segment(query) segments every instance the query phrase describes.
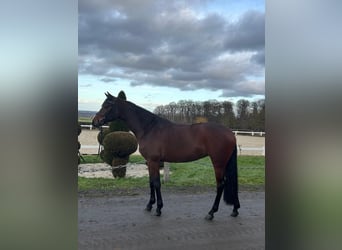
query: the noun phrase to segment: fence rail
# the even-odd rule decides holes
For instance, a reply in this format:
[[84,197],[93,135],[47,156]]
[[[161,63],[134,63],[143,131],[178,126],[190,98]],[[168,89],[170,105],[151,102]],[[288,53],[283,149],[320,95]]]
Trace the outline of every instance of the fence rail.
[[242,134],[247,134],[247,135],[249,134],[253,136],[256,135],[264,136],[265,134],[265,132],[261,132],[247,131],[243,131],[233,130],[233,131],[235,135]]
[[[83,128],[87,128],[91,130],[94,128],[93,125],[89,124],[90,125],[86,124],[81,124],[83,125],[79,125]],[[105,128],[109,128],[109,126],[105,125],[101,127]]]

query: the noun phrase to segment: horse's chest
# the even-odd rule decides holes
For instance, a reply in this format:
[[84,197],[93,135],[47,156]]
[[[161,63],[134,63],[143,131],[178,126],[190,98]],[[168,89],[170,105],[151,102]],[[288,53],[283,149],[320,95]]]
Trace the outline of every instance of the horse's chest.
[[159,150],[155,143],[151,142],[153,143],[145,142],[141,142],[139,145],[139,151],[143,157],[148,158],[152,156],[155,156],[159,154]]

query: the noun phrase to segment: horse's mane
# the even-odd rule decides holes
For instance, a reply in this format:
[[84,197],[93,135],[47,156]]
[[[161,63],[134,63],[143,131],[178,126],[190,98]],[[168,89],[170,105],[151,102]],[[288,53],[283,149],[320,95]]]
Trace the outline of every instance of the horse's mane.
[[123,101],[133,114],[135,114],[144,129],[144,130],[148,130],[155,126],[159,124],[172,124],[172,122],[153,113],[129,101],[125,100],[120,100]]

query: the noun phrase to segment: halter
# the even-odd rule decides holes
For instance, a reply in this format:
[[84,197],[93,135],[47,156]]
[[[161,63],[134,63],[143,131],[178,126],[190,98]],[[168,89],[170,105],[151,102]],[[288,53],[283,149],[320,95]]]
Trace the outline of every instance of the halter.
[[[107,115],[112,109],[114,104],[116,104],[114,102],[110,100],[106,100],[105,102],[110,103],[108,104],[112,105],[110,108],[110,110],[106,110],[105,114],[103,115],[104,119],[103,120],[105,124],[107,121]],[[102,125],[101,128],[102,130]]]

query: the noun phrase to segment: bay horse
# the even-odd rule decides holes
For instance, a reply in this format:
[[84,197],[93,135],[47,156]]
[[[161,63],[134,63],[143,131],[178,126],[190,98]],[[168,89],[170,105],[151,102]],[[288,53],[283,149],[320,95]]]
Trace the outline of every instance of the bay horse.
[[214,217],[214,213],[218,211],[219,205],[223,191],[224,191],[224,201],[228,204],[233,206],[233,210],[230,216],[237,217],[240,206],[238,195],[237,154],[236,139],[234,133],[229,129],[223,126],[213,123],[201,123],[189,125],[181,124],[177,124],[156,115],[132,103],[113,96],[107,91],[105,100],[92,121],[93,127],[99,127],[113,120],[120,119],[124,121],[135,135],[139,145],[139,150],[141,154],[145,159],[148,167],[150,187],[150,198],[145,210],[151,211],[157,197],[157,203],[156,216],[160,216],[163,203],[161,192],[160,174],[159,172],[160,162],[187,162],[196,160],[204,157],[209,156],[213,165],[216,179],[216,197],[213,206],[205,218],[211,221]]

